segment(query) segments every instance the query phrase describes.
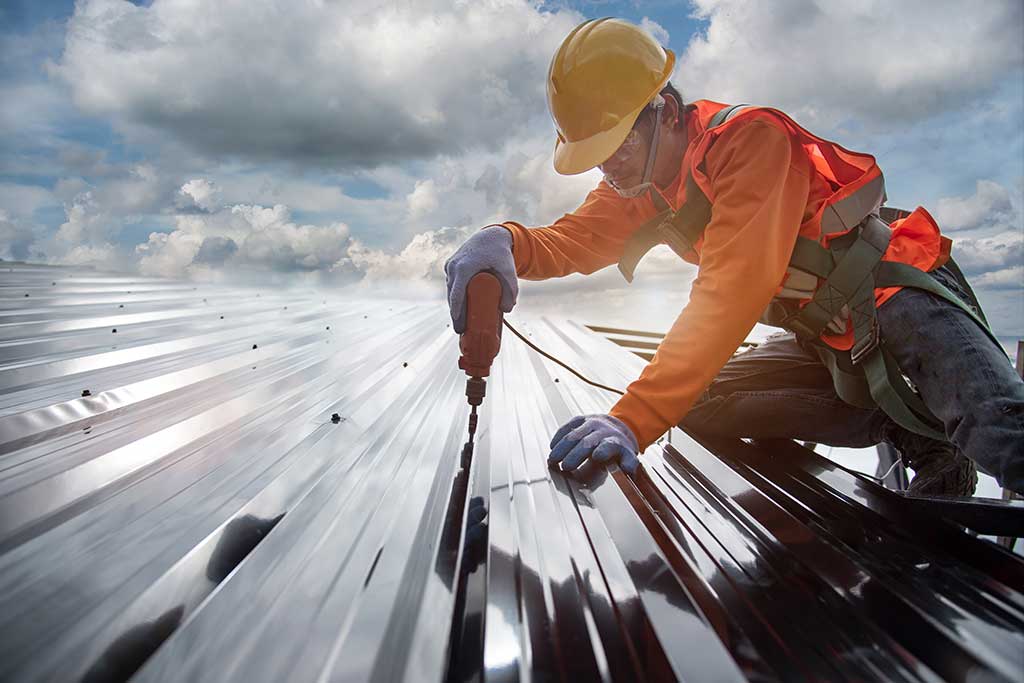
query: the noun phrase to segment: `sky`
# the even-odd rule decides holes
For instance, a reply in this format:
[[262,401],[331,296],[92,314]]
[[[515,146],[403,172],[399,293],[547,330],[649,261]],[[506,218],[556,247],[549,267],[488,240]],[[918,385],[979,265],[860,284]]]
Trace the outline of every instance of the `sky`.
[[[0,14],[0,257],[192,280],[301,284],[444,299],[443,262],[473,230],[503,220],[543,226],[576,207],[600,179],[598,173],[559,177],[550,165],[555,130],[546,109],[544,78],[551,56],[565,35],[583,19],[616,15],[642,25],[679,57],[673,81],[686,98],[769,105],[781,109],[815,133],[876,157],[886,177],[890,205],[927,208],[954,242],[954,255],[972,282],[998,335],[1024,339],[1024,14],[1021,0],[951,1],[697,0],[693,2],[350,1],[3,0]],[[665,330],[683,307],[696,271],[663,248],[646,259],[629,287],[613,267],[592,275],[523,285],[519,307],[590,322]]]

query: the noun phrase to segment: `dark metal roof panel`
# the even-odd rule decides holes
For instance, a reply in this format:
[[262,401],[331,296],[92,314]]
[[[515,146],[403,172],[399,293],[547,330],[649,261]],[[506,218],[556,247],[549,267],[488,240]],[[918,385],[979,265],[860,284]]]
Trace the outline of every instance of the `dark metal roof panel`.
[[[508,334],[490,380],[472,463],[460,462],[468,414],[454,336],[440,307],[291,291],[206,287],[22,266],[0,275],[0,680],[180,680],[567,680],[1017,680],[1024,669],[1024,566],[1019,557],[927,514],[911,502],[790,443],[697,442],[674,429],[671,444],[649,448],[638,476],[590,465],[571,476],[546,468],[548,438],[571,415],[606,411],[615,397],[582,383]],[[538,344],[600,382],[625,388],[644,361],[579,324],[529,318],[518,326]]]

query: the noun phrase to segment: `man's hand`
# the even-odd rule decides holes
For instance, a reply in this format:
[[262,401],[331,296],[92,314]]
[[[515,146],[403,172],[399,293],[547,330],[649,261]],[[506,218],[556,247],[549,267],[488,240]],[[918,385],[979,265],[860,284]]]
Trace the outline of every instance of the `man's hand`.
[[513,310],[518,294],[518,281],[512,251],[512,237],[510,231],[500,226],[490,226],[474,234],[446,261],[444,269],[446,274],[448,299],[454,332],[461,335],[465,329],[465,304],[466,290],[471,278],[482,271],[492,271],[501,282],[502,294],[499,308],[507,314]]
[[599,462],[605,462],[617,458],[623,470],[631,474],[635,472],[639,462],[637,457],[638,443],[630,429],[620,420],[609,415],[597,414],[593,415],[575,417],[558,430],[551,441],[551,452],[548,459],[549,464],[561,463],[563,470],[576,470],[588,457]]

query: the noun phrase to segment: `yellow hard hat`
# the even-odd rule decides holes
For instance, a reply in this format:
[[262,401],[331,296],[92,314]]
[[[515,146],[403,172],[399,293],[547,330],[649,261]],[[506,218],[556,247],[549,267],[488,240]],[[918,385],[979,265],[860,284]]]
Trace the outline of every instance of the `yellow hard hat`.
[[582,173],[602,163],[611,156],[627,136],[639,114],[669,80],[675,64],[673,51],[661,47],[655,39],[642,29],[623,20],[606,18],[586,21],[574,29],[564,40],[551,61],[547,84],[548,105],[558,131],[553,163],[557,172],[566,175]]

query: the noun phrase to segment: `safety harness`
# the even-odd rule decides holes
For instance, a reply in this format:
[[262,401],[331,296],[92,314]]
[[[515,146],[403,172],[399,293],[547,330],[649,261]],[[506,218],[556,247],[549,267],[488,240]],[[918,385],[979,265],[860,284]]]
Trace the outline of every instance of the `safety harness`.
[[[881,175],[847,197],[827,207],[821,222],[823,234],[846,233],[831,240],[827,248],[814,240],[799,235],[790,259],[786,286],[770,303],[760,322],[793,331],[799,340],[813,349],[830,372],[839,398],[856,407],[881,409],[898,424],[914,433],[945,441],[942,423],[927,407],[909,383],[880,339],[874,289],[897,286],[912,287],[929,292],[962,309],[999,345],[985,319],[973,291],[951,258],[946,264],[970,299],[974,309],[924,271],[903,263],[882,260],[891,238],[889,223],[910,213],[881,206],[885,198],[884,183]],[[693,250],[711,219],[712,204],[688,172],[685,181],[685,203],[675,212],[653,188],[650,194],[659,213],[641,226],[628,240],[618,266],[626,280],[631,283],[638,263],[651,248],[664,242],[681,258]],[[838,333],[845,332],[847,319],[852,323],[853,345],[849,351],[839,351],[819,339],[827,329]],[[748,105],[736,105],[722,109],[711,118],[708,129],[720,125]]]

